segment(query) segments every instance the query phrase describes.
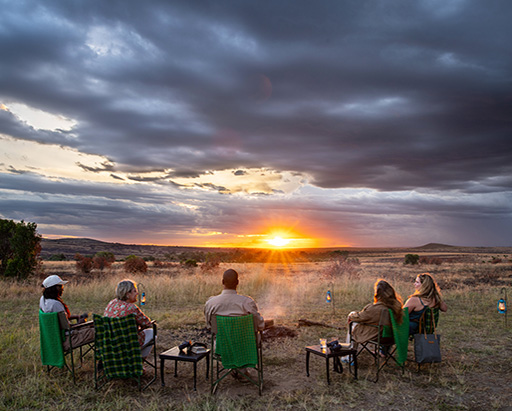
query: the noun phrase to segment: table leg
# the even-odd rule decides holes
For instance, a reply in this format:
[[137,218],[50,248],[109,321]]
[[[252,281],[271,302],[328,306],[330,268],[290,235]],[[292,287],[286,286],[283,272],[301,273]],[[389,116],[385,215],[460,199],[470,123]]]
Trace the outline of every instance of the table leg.
[[209,375],[210,359],[210,355],[208,351],[206,358],[207,363],[206,364],[206,378],[208,381]]
[[196,380],[197,366],[197,362],[195,361],[193,362],[194,372],[194,391],[196,391]]
[[354,377],[357,381],[358,376],[357,375],[358,371],[357,356],[358,355],[354,354],[353,353],[352,358],[354,365]]
[[177,377],[177,365],[178,361],[176,359],[175,362],[175,371],[174,376]]
[[326,367],[327,379],[328,385],[330,385],[329,368],[329,358],[326,358]]
[[164,377],[164,365],[165,359],[162,358],[160,362],[161,362],[160,366],[161,374],[161,385],[164,386],[165,386]]
[[306,353],[306,369],[307,377],[309,377],[310,376],[309,371],[309,365],[310,353],[308,350]]

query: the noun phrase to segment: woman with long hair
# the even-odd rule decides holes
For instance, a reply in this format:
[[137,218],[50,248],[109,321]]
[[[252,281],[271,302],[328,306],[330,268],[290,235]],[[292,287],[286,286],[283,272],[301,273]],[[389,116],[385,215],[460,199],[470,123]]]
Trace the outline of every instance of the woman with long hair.
[[[365,306],[360,312],[351,312],[348,316],[349,327],[352,329],[350,341],[350,331],[346,342],[352,342],[352,347],[356,348],[358,343],[363,343],[378,337],[378,329],[374,326],[379,324],[381,314],[383,310],[391,309],[397,322],[401,324],[403,316],[402,303],[401,298],[387,281],[380,279],[375,282],[374,289],[374,302]],[[383,325],[390,325],[388,316],[388,323]]]
[[447,312],[447,305],[443,300],[438,285],[430,273],[424,273],[417,276],[414,283],[415,291],[412,295],[410,295],[404,306],[409,309],[409,317],[410,325],[409,330],[410,336],[419,332],[419,321],[423,314],[427,308],[437,308],[444,312]]

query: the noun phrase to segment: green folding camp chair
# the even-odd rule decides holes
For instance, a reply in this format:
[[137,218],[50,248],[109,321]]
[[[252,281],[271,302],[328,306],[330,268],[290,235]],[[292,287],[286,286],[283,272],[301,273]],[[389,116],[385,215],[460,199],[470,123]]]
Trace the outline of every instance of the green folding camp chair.
[[[210,357],[211,364],[210,368],[211,372],[211,393],[215,393],[219,383],[227,376],[239,370],[243,370],[249,368],[254,368],[258,374],[256,380],[245,372],[239,372],[237,373],[258,387],[259,393],[261,396],[263,385],[263,373],[261,337],[257,328],[257,324],[252,314],[243,316],[216,316],[212,318],[212,347],[214,347],[214,352]],[[216,361],[216,367],[213,366]]]
[[381,370],[388,364],[389,360],[393,359],[397,365],[401,367],[403,372],[406,359],[407,359],[409,328],[409,319],[408,308],[404,308],[404,311],[402,323],[398,324],[391,310],[382,310],[378,325],[373,325],[365,324],[365,326],[371,326],[376,327],[378,331],[377,338],[360,344],[361,348],[358,350],[357,357],[363,352],[367,352],[373,356],[376,369],[376,374],[374,382],[378,381]]
[[[64,312],[45,313],[39,309],[40,348],[42,364],[47,366],[48,374],[54,368],[65,368],[72,374],[74,383],[76,383],[74,356],[74,350],[79,349],[80,366],[85,355],[93,349],[93,343],[83,343],[77,346],[73,346],[73,341],[72,336],[81,326],[90,326],[89,323],[71,327],[66,317]],[[69,365],[66,359],[67,356],[69,359]]]
[[[111,318],[94,315],[95,333],[95,367],[94,376],[96,389],[100,388],[110,380],[115,378],[128,379],[136,379],[140,391],[141,388],[141,377],[143,373],[143,365],[144,361],[141,355],[141,349],[138,339],[138,331],[134,313],[125,317]],[[153,322],[154,338],[150,344],[155,345],[153,348],[154,354],[154,364],[146,361],[155,371],[154,376],[141,390],[145,389],[156,380],[157,371],[156,350],[156,323]]]

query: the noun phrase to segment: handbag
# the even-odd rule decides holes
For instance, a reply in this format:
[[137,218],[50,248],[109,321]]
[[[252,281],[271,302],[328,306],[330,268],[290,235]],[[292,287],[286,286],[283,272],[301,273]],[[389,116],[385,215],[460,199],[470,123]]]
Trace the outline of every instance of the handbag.
[[425,328],[421,333],[421,321],[420,324],[420,328],[419,333],[414,335],[414,348],[415,360],[418,364],[440,362],[442,361],[440,346],[441,335],[436,333],[433,315],[430,316],[431,321],[431,325],[430,329],[434,332],[428,335]]

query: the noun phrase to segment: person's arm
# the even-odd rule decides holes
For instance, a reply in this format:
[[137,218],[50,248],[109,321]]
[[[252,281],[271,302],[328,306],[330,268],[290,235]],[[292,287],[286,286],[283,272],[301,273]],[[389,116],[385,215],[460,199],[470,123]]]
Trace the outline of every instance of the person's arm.
[[204,307],[204,312],[206,325],[207,329],[211,330],[211,310],[209,305],[207,300],[207,302]]
[[[375,315],[373,308],[373,304],[369,304],[363,308],[364,309],[358,312],[354,312],[350,313],[348,318],[350,323],[351,322],[356,322],[364,324],[365,323],[375,323]],[[379,311],[379,316],[380,314],[380,309]],[[378,323],[378,318],[377,321]]]
[[247,311],[249,314],[253,314],[257,319],[258,328],[259,330],[263,330],[265,326],[265,322],[264,319],[259,312],[256,302],[252,299],[250,297],[247,302],[247,308],[246,306]]
[[136,318],[136,322],[139,328],[142,329],[150,328],[152,327],[152,323],[151,319],[144,314],[140,309],[140,308],[133,304],[134,309],[133,312],[135,314]]
[[443,301],[441,301],[439,307],[442,312],[446,312],[447,310],[447,306],[445,302]]

